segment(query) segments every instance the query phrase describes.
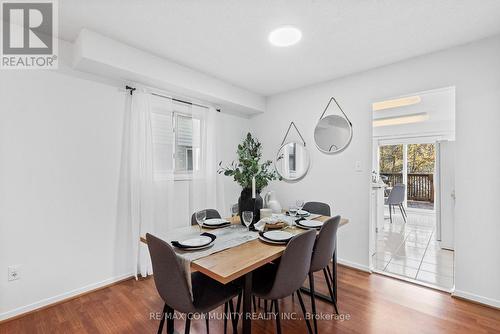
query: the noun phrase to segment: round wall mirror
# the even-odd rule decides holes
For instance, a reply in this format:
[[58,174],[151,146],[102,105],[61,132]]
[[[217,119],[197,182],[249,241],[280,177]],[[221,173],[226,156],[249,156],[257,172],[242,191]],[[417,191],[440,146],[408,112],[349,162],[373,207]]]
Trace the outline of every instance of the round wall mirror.
[[298,180],[304,177],[308,172],[310,165],[310,158],[308,150],[302,143],[294,142],[290,142],[281,146],[277,153],[275,160],[275,168],[279,175],[285,180],[292,181]]
[[325,153],[333,153],[340,152],[348,146],[352,138],[353,133],[352,126],[348,120],[338,115],[328,115],[320,120],[316,126],[314,134],[315,143],[319,150]]

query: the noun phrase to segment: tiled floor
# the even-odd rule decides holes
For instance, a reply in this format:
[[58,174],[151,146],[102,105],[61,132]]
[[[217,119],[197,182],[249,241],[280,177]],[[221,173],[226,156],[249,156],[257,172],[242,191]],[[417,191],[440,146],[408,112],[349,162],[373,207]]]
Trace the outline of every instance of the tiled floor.
[[454,259],[453,251],[439,249],[439,244],[435,239],[435,215],[408,212],[408,222],[405,224],[399,211],[393,217],[392,225],[387,218],[382,229],[378,231],[377,238],[376,253],[372,256],[375,270],[410,279],[448,291],[453,288]]

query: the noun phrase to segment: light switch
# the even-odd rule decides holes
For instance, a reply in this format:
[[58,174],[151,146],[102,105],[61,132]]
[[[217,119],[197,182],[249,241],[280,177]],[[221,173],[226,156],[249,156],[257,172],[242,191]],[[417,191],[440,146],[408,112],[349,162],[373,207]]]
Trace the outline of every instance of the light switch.
[[355,171],[360,172],[362,171],[361,161],[356,161],[355,164]]

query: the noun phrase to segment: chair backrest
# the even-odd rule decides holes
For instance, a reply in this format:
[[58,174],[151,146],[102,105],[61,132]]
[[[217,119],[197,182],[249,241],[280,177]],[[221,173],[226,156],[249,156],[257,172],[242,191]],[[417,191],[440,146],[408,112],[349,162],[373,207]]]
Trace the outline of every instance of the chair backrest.
[[[221,217],[218,211],[214,209],[205,209],[206,213],[206,219],[208,219],[221,218]],[[196,216],[196,212],[192,214],[191,221],[191,225],[197,225]]]
[[387,204],[395,205],[400,204],[404,202],[406,186],[404,184],[400,183],[395,185],[394,186],[389,195],[387,200]]
[[310,272],[315,272],[321,270],[327,266],[330,262],[332,258],[336,244],[336,236],[341,217],[340,216],[336,216],[326,220],[321,228],[316,240],[313,251],[311,263]]
[[146,237],[153,268],[155,285],[160,296],[169,306],[176,310],[182,311],[193,309],[192,301],[185,275],[177,259],[173,248],[166,242],[148,233],[147,232]]
[[303,206],[303,210],[305,210],[309,212],[326,216],[330,216],[331,212],[330,210],[330,206],[328,204],[320,202],[308,202]]
[[268,294],[271,299],[280,299],[290,295],[301,287],[305,280],[308,274],[310,266],[312,252],[315,240],[316,231],[310,230],[294,237],[290,240],[280,260],[275,279],[272,287]]

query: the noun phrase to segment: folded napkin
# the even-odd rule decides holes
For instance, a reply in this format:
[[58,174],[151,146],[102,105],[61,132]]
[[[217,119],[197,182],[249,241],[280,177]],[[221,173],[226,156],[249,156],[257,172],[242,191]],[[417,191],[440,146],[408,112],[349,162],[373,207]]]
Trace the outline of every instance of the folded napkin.
[[[197,247],[187,246],[182,244],[178,241],[175,240],[170,243],[175,247],[182,249],[184,249],[197,248]],[[213,242],[216,238],[216,236],[210,233],[205,232],[205,233],[200,234],[200,236],[206,236],[210,238],[212,240],[203,245],[198,247],[203,247]]]

